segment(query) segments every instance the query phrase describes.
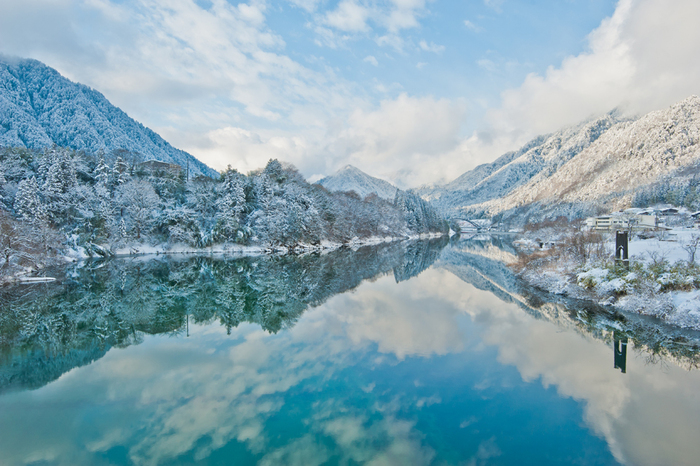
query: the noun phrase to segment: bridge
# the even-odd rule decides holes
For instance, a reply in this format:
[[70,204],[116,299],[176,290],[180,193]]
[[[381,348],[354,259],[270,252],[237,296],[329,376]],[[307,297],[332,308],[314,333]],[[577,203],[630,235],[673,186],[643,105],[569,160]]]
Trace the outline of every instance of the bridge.
[[471,227],[478,232],[490,229],[491,225],[491,219],[470,219],[462,217],[455,218],[455,220],[459,225],[462,231],[470,231]]

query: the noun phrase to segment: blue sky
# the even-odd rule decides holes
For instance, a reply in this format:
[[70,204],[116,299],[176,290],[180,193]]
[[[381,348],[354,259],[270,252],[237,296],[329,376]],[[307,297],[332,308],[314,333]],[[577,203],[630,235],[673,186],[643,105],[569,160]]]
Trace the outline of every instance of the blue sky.
[[693,57],[700,56],[700,34],[694,20],[700,17],[700,2],[693,0],[575,0],[553,1],[477,0],[289,0],[285,1],[167,0],[0,0],[0,53],[35,58],[55,68],[69,78],[94,87],[136,119],[160,133],[175,146],[186,150],[218,170],[229,164],[244,172],[262,166],[271,156],[293,163],[312,180],[348,164],[406,187],[451,180],[463,172],[515,148],[535,136],[619,107],[631,114],[662,108],[700,90],[700,64]]

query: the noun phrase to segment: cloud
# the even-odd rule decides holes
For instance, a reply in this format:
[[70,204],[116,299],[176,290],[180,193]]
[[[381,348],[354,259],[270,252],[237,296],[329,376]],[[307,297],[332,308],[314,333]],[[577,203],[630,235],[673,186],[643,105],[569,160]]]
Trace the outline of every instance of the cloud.
[[403,43],[401,32],[407,29],[417,28],[419,24],[419,17],[425,13],[425,0],[386,0],[374,1],[352,0],[342,0],[335,9],[315,18],[316,23],[348,34],[367,34],[372,32],[377,35],[376,42],[381,45],[389,45],[400,50]]
[[504,2],[504,0],[484,0],[484,5],[485,5],[490,8],[499,13],[502,11],[501,5],[502,6]]
[[478,26],[469,20],[464,20],[464,23],[466,27],[474,32],[482,32],[483,30],[483,28],[479,26]]
[[700,93],[700,62],[688,58],[700,55],[700,31],[694,19],[700,16],[700,3],[690,0],[669,3],[662,0],[620,0],[613,15],[605,20],[588,36],[588,49],[580,55],[566,57],[558,67],[550,67],[545,74],[530,74],[520,87],[504,91],[500,108],[493,109],[487,116],[491,134],[523,142],[523,138],[552,131],[619,107],[629,114],[637,114],[668,106],[690,95]]
[[324,21],[325,24],[336,29],[347,32],[358,32],[365,31],[369,28],[366,23],[370,14],[368,9],[353,0],[343,0],[338,5],[336,10],[326,13]]
[[376,58],[375,57],[370,55],[364,58],[363,61],[371,64],[374,66],[378,66],[378,62]]
[[292,4],[305,10],[310,13],[315,12],[321,0],[289,0]]
[[432,41],[429,45],[425,40],[421,40],[419,43],[420,50],[432,52],[438,54],[442,53],[445,49],[445,46],[432,43]]
[[374,174],[388,178],[404,187],[427,181],[442,171],[440,161],[459,146],[460,130],[466,114],[465,106],[459,102],[429,97],[415,98],[403,93],[395,99],[383,100],[377,109],[370,111],[359,109],[351,113],[346,123],[327,134],[324,152],[329,155],[325,162],[330,171],[348,163]]

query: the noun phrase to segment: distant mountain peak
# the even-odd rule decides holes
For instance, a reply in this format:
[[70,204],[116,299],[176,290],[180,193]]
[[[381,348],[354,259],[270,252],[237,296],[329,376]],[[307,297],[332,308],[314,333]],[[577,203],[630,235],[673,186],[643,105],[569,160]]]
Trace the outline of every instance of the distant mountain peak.
[[395,198],[397,188],[387,181],[376,178],[369,175],[357,168],[348,164],[341,168],[332,175],[319,180],[318,183],[331,191],[353,191],[363,198],[373,193],[382,198],[391,200]]

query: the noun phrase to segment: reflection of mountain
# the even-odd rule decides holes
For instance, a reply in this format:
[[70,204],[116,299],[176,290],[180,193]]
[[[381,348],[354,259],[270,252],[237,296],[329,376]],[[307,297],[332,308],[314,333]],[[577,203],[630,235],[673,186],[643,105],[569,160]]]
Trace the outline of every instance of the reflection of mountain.
[[446,238],[436,241],[391,243],[357,250],[342,249],[329,254],[298,257],[260,257],[233,259],[202,257],[187,259],[117,260],[90,264],[76,271],[62,284],[3,290],[0,318],[0,392],[20,388],[39,388],[72,368],[85,365],[101,357],[113,346],[127,346],[139,342],[143,334],[184,333],[188,322],[203,323],[218,321],[229,330],[243,322],[255,323],[271,333],[291,327],[309,306],[318,306],[333,296],[355,288],[364,280],[393,273],[397,281],[406,280],[418,274],[430,266],[446,243]]
[[506,255],[513,254],[512,245],[496,237],[481,237],[471,240],[461,241],[443,250],[436,265],[449,271],[465,282],[479,289],[491,292],[504,302],[517,304],[533,317],[551,322],[560,327],[572,330],[614,344],[613,332],[617,333],[618,337],[632,339],[637,347],[645,348],[650,354],[652,359],[661,356],[674,359],[681,365],[687,367],[700,367],[700,332],[682,330],[646,316],[620,313],[594,303],[539,292],[522,283],[509,268],[498,259],[499,255],[492,250],[499,247]]
[[443,251],[438,262],[439,266],[449,271],[464,281],[471,284],[479,289],[492,292],[505,302],[517,302],[524,306],[524,300],[518,295],[519,285],[515,276],[505,263],[493,258],[493,249],[503,250],[507,251],[510,246],[496,237],[487,237],[465,241],[461,241]]

